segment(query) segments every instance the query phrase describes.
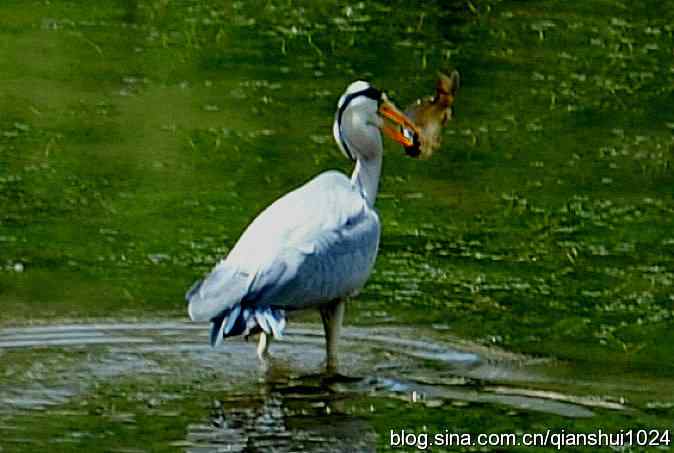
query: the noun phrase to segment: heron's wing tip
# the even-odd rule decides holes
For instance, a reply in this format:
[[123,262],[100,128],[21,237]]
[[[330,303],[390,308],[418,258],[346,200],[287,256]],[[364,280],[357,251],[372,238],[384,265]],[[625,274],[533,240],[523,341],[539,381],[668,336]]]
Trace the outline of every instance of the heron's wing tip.
[[266,306],[242,308],[239,303],[211,320],[211,324],[209,337],[209,341],[212,347],[218,347],[226,337],[242,335],[248,335],[261,331],[278,339],[282,338],[287,323],[285,310]]
[[202,285],[203,281],[203,279],[199,279],[193,284],[185,294],[185,301],[189,303],[194,297],[200,289]]
[[225,323],[226,317],[224,314],[211,320],[211,324],[209,336],[209,342],[211,347],[215,348],[221,344],[223,340],[223,333],[222,331]]

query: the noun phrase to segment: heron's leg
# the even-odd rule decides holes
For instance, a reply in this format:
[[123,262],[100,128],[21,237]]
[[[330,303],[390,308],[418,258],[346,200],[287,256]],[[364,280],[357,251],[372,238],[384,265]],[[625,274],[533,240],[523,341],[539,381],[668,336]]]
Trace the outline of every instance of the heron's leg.
[[263,331],[260,334],[259,340],[257,348],[257,354],[260,360],[265,361],[269,359],[270,355],[268,350],[273,338],[271,334],[268,334]]
[[342,325],[345,305],[344,300],[337,300],[332,303],[324,306],[320,308],[321,316],[325,332],[326,342],[326,353],[327,359],[326,368],[328,373],[337,373],[338,357],[337,345]]

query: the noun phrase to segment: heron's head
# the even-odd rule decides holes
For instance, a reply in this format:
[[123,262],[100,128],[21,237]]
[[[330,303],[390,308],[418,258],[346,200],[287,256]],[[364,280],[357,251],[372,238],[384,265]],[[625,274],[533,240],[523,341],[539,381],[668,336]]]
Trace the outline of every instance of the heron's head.
[[387,98],[386,94],[363,81],[356,81],[349,85],[345,93],[340,97],[333,127],[334,137],[343,154],[352,160],[369,160],[380,155],[383,149],[380,131],[406,147],[412,147],[419,142],[417,126]]

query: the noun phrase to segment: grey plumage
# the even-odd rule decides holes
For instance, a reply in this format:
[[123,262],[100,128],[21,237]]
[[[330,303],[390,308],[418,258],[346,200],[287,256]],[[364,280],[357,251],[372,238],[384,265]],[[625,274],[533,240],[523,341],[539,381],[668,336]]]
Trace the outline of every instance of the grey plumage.
[[[343,174],[331,170],[318,176],[303,186],[279,199],[260,214],[244,233],[226,260],[220,262],[204,280],[195,284],[186,294],[192,320],[213,321],[222,337],[245,334],[246,328],[235,329],[236,321],[242,315],[240,307],[266,307],[291,310],[324,303],[354,293],[365,283],[374,263],[379,241],[380,227],[377,213],[368,207],[357,187]],[[285,323],[272,320],[268,330],[264,312],[257,310],[250,313],[260,318],[257,323],[263,331],[279,336]],[[214,339],[212,334],[211,343],[218,343],[220,338]],[[248,320],[242,319],[240,323],[244,326]]]
[[[380,233],[380,222],[374,207],[378,186],[383,152],[381,130],[403,144],[411,144],[400,132],[400,127],[415,127],[382,93],[365,82],[359,81],[351,84],[339,102],[333,130],[336,141],[346,156],[357,162],[351,179],[335,170],[322,173],[302,186],[278,199],[254,219],[225,259],[218,263],[211,273],[187,291],[188,313],[193,321],[211,321],[210,341],[215,347],[227,336],[261,333],[258,354],[263,360],[266,356],[271,339],[283,335],[287,311],[311,307],[320,308],[326,334],[327,369],[335,371],[337,361],[337,342],[344,312],[343,300],[361,289],[370,275],[377,255]],[[386,128],[381,114],[400,125]]]

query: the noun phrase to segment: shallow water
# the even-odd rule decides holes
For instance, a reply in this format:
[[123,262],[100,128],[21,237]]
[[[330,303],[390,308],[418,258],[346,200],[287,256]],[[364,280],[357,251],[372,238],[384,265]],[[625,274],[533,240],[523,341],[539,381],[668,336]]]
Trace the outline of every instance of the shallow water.
[[[231,340],[216,350],[207,345],[207,326],[170,321],[118,322],[104,320],[90,324],[69,324],[0,329],[0,352],[6,365],[0,384],[0,434],[8,451],[28,451],[37,447],[87,449],[94,444],[108,451],[128,451],[128,445],[139,451],[269,451],[375,451],[380,428],[372,421],[386,416],[388,401],[423,410],[465,411],[476,405],[493,412],[532,413],[577,420],[616,415],[635,420],[653,402],[672,397],[672,381],[643,376],[605,376],[601,379],[582,378],[588,372],[557,361],[536,359],[458,340],[441,342],[433,331],[424,336],[410,327],[346,328],[342,343],[341,366],[353,380],[332,382],[320,375],[324,353],[321,327],[310,325],[292,326],[283,340],[272,344],[272,359],[266,363],[257,362],[254,342]],[[164,430],[170,418],[170,432],[159,438],[145,431],[148,421]],[[79,427],[76,431],[63,431],[64,426]],[[399,425],[389,419],[391,429]]]
[[[168,451],[193,449],[231,437],[249,450],[268,451],[271,435],[280,450],[388,448],[388,429],[512,432],[672,427],[673,422],[674,290],[674,68],[672,61],[674,11],[666,2],[502,1],[399,2],[134,0],[32,2],[5,0],[0,5],[0,309],[1,451],[25,451],[49,445],[50,451]],[[294,324],[287,342],[273,345],[276,361],[266,372],[252,358],[253,345],[234,341],[218,352],[205,347],[205,328],[185,324],[184,290],[227,252],[250,220],[267,204],[325,169],[351,170],[332,141],[331,126],[337,99],[349,82],[364,77],[384,89],[401,106],[432,92],[436,69],[456,69],[463,75],[453,120],[443,133],[443,146],[429,162],[410,159],[388,142],[377,208],[384,227],[375,273],[347,312],[344,360],[350,373],[364,378],[356,384],[328,386],[304,375],[318,372],[323,357],[321,336],[314,326]],[[298,321],[318,322],[311,312]]]
[[[455,344],[422,338],[408,328],[363,329],[347,328],[342,347],[342,367],[359,380],[352,383],[327,383],[317,376],[324,354],[320,328],[308,325],[289,329],[286,339],[273,345],[273,361],[265,366],[255,359],[255,344],[233,340],[217,351],[208,347],[205,327],[176,322],[113,323],[106,321],[94,324],[58,325],[0,330],[0,351],[12,356],[0,385],[0,399],[4,407],[0,424],[3,441],[20,449],[44,445],[45,439],[23,437],[35,416],[41,418],[40,430],[49,431],[54,416],[51,407],[84,407],[84,412],[67,413],[70,420],[91,416],[90,399],[100,386],[133,386],[141,394],[122,396],[132,404],[121,412],[97,414],[114,422],[133,425],[148,410],[156,417],[170,417],[186,401],[212,399],[174,435],[179,437],[162,446],[184,448],[188,451],[219,451],[226,447],[238,451],[263,449],[266,441],[278,451],[304,451],[309,448],[324,451],[364,451],[374,449],[376,435],[367,417],[347,418],[352,402],[366,397],[388,398],[437,407],[454,403],[479,403],[570,417],[595,417],[594,408],[627,412],[635,409],[618,401],[620,393],[592,395],[593,388],[583,387],[580,394],[544,390],[554,385],[570,392],[581,390],[562,377],[556,376],[558,365],[464,343]],[[78,443],[78,437],[93,442],[101,433],[82,431],[68,442]],[[170,378],[173,391],[166,393],[159,382]],[[161,411],[165,402],[179,400],[177,408]],[[333,425],[333,413],[341,413],[342,420]],[[628,383],[613,382],[616,391]],[[664,395],[672,389],[659,387]]]

